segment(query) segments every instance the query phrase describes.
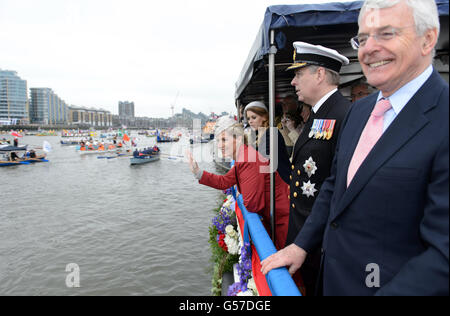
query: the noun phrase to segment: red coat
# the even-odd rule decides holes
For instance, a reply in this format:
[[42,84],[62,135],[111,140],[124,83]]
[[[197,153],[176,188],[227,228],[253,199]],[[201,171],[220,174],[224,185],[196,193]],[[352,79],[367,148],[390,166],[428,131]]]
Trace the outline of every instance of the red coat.
[[[269,161],[263,157],[251,146],[243,145],[239,148],[238,158],[233,168],[226,175],[217,175],[204,171],[199,183],[205,185],[218,189],[223,190],[227,189],[237,184],[240,192],[243,196],[244,204],[248,211],[260,214],[263,218],[263,223],[269,235],[271,235],[270,212],[270,173],[266,173],[260,172],[260,168],[268,168]],[[289,188],[276,171],[275,180],[275,203],[276,225],[276,240],[275,245],[278,250],[284,248],[287,235],[289,216]]]

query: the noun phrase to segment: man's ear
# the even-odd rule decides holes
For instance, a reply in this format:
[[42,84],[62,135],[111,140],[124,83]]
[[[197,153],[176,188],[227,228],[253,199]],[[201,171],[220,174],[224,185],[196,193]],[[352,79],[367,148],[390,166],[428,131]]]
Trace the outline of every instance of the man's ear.
[[326,71],[324,67],[319,67],[317,70],[316,74],[317,76],[318,81],[321,82],[325,80],[326,80]]
[[434,48],[437,42],[438,38],[438,32],[436,28],[432,29],[427,30],[423,36],[422,47],[422,56],[426,56],[430,54]]

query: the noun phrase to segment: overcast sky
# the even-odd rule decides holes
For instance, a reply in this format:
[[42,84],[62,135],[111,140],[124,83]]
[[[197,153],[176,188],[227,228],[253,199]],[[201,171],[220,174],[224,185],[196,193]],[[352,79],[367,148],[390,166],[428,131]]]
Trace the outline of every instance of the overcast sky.
[[179,113],[184,106],[194,112],[235,112],[234,99],[235,84],[264,17],[267,6],[278,4],[294,4],[318,2],[334,2],[330,0],[226,0],[175,0],[171,1],[123,0],[0,0],[0,70],[16,70],[19,76],[28,81],[28,87],[49,87],[70,105],[102,108],[118,114],[118,101],[135,101],[135,116],[167,117],[171,115],[170,105],[174,103],[177,96],[174,113]]

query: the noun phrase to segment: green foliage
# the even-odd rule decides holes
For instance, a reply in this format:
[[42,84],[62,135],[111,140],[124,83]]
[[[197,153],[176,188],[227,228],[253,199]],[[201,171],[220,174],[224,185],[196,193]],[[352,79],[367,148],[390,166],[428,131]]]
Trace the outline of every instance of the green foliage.
[[213,296],[221,296],[222,277],[219,277],[219,266],[215,264],[214,268],[212,282],[212,287],[211,292]]
[[[216,227],[211,224],[209,228],[209,241],[211,252],[211,260],[214,266],[213,274],[212,279],[212,287],[211,292],[213,296],[221,296],[222,279],[224,272],[233,272],[233,265],[239,261],[239,255],[232,255],[228,253],[223,249],[219,245],[217,241],[218,231]],[[218,214],[221,209],[222,205],[220,205],[214,212],[215,216]]]

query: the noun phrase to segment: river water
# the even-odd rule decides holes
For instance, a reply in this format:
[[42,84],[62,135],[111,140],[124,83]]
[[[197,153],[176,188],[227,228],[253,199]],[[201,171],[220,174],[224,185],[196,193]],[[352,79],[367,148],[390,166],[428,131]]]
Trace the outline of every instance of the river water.
[[[222,192],[198,184],[191,173],[187,164],[179,159],[171,158],[137,166],[130,166],[129,158],[99,159],[95,156],[80,156],[73,147],[64,147],[59,144],[60,137],[24,136],[18,145],[28,144],[41,145],[44,139],[51,143],[53,150],[46,156],[51,162],[0,168],[0,295],[210,295],[212,267],[210,256],[208,227],[214,214],[213,210],[221,204]],[[211,160],[211,143],[194,145],[194,155],[202,168],[220,174]],[[179,143],[159,144],[163,153],[182,156],[188,145],[188,138],[182,138]],[[155,138],[143,138],[138,143],[140,147],[154,144]],[[77,270],[73,266],[79,268],[79,287],[73,287]]]

